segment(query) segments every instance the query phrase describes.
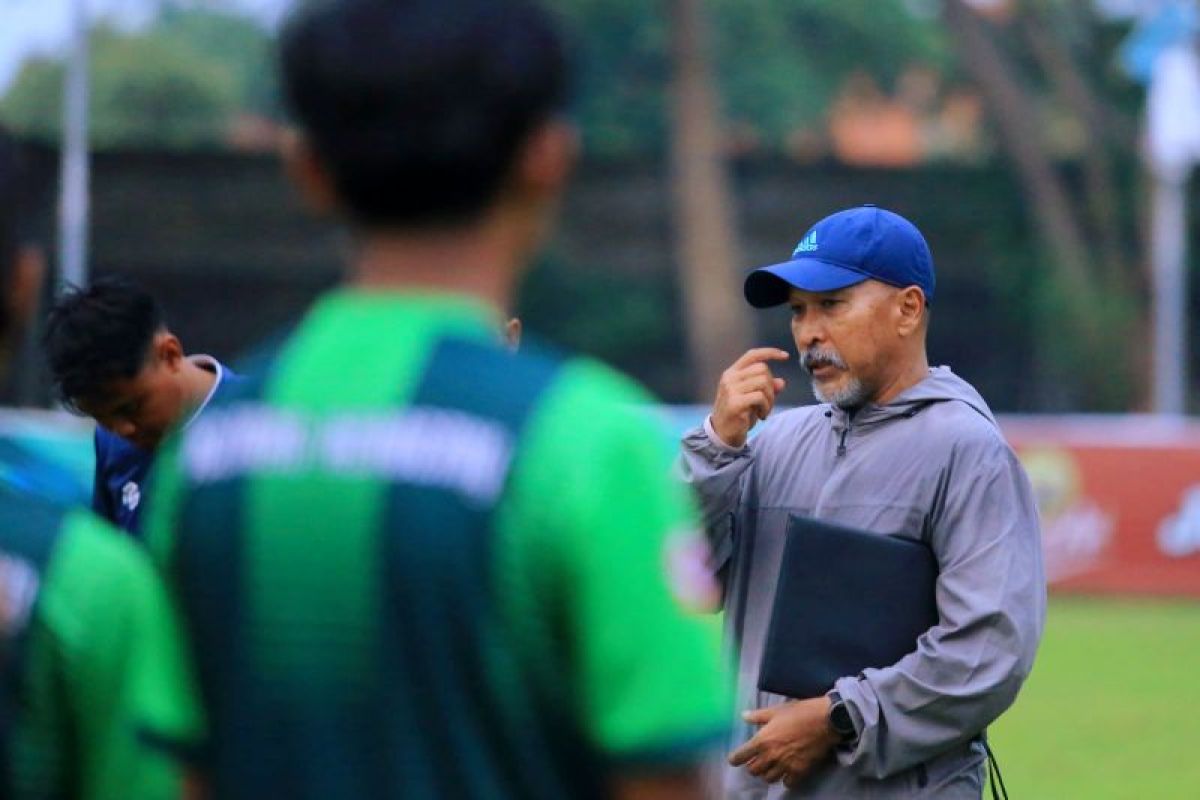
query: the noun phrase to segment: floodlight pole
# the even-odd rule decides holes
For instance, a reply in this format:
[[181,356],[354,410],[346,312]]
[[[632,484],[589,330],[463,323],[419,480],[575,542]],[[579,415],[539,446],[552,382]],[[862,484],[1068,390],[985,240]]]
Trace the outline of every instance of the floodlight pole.
[[1186,302],[1187,298],[1187,283],[1185,275],[1186,249],[1186,182],[1154,174],[1150,247],[1153,279],[1153,411],[1162,414],[1179,415],[1185,412],[1188,379]]
[[63,102],[63,137],[61,153],[61,179],[59,213],[59,287],[84,285],[87,279],[89,204],[88,108],[89,98],[89,50],[87,0],[72,0],[72,29]]

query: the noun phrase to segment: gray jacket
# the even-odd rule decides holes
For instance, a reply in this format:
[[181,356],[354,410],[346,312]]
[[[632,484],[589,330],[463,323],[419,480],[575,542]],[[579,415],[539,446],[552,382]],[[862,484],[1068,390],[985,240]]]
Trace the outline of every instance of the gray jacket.
[[[1031,669],[1044,622],[1045,586],[1037,511],[1028,480],[980,394],[946,367],[937,367],[923,381],[884,406],[864,406],[851,419],[844,410],[819,404],[774,414],[745,448],[735,452],[714,442],[701,427],[688,433],[683,440],[682,470],[702,501],[716,568],[724,586],[727,634],[741,646],[737,655],[739,709],[769,706],[787,699],[756,690],[760,661],[770,616],[788,515],[797,513],[881,533],[918,537],[932,546],[941,568],[936,591],[940,622],[919,638],[914,651],[892,666],[841,678],[835,685],[849,707],[860,738],[790,793],[780,783],[770,787],[741,769],[725,770],[726,798],[903,798],[908,797],[979,798],[983,789],[983,730],[1010,705]],[[753,736],[753,727],[738,723],[733,747]]]

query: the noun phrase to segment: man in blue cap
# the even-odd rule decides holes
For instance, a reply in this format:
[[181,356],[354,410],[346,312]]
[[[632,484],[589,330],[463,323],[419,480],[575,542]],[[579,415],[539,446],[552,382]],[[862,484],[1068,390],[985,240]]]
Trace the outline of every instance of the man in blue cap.
[[[770,415],[785,382],[772,373],[770,364],[791,357],[777,348],[753,348],[724,372],[710,416],[683,439],[683,470],[703,502],[718,573],[723,582],[728,635],[738,648],[739,700],[744,722],[736,732],[724,782],[727,797],[891,798],[896,797],[979,798],[984,786],[985,728],[1012,703],[1032,664],[1044,622],[1045,594],[1037,513],[1029,482],[981,395],[946,367],[929,368],[925,342],[935,285],[933,261],[926,240],[911,222],[890,211],[866,205],[836,213],[818,222],[806,233],[787,262],[754,270],[745,281],[745,298],[756,308],[790,304],[797,355],[821,403]],[[939,622],[921,636],[912,652],[890,666],[841,677],[824,697],[789,698],[758,691],[757,685],[790,514],[927,543],[939,564],[936,592]],[[772,417],[751,443],[750,429]]]

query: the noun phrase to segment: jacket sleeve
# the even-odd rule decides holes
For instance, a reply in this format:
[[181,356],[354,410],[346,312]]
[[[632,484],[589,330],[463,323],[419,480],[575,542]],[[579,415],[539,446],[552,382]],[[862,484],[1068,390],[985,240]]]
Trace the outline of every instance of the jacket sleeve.
[[735,522],[745,483],[754,460],[754,445],[750,443],[737,450],[713,441],[705,426],[700,426],[686,433],[682,440],[682,451],[679,466],[684,481],[693,489],[702,512],[704,525],[712,555],[712,570],[725,584],[727,568],[734,552]]
[[944,489],[944,502],[937,506],[930,520],[931,541],[941,569],[935,590],[940,622],[919,638],[916,649],[893,666],[839,679],[835,686],[848,705],[859,736],[855,746],[838,751],[839,762],[867,776],[883,778],[923,762],[978,735],[1012,704],[1032,665],[1045,620],[1045,585],[1037,511],[1029,483],[1012,450],[998,440],[989,447],[969,447],[955,456]]

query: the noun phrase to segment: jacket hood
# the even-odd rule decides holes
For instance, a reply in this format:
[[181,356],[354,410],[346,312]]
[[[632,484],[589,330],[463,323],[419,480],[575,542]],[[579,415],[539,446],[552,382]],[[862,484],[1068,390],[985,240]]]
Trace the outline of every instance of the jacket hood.
[[[930,369],[928,376],[922,381],[906,390],[882,406],[868,404],[855,413],[853,421],[856,426],[869,424],[900,416],[913,416],[929,405],[935,403],[951,401],[963,402],[994,426],[998,427],[997,421],[981,395],[967,382],[953,373],[948,366],[938,366]],[[838,429],[845,426],[848,416],[846,409],[831,406],[829,415]]]

